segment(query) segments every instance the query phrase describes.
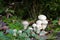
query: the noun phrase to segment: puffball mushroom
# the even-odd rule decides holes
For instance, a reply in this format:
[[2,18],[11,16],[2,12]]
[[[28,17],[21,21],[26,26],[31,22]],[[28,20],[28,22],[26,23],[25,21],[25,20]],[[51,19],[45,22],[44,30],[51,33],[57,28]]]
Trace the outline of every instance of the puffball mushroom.
[[32,24],[33,30],[36,31],[37,30],[37,26],[34,22],[34,24]]
[[42,26],[41,25],[37,25],[37,33],[41,33],[40,32],[42,28]]
[[47,26],[48,22],[47,20],[43,20],[42,23],[42,29],[45,30]]
[[40,33],[40,31],[42,28],[41,23],[43,22],[41,20],[37,20],[36,23],[37,29],[37,33]]
[[37,25],[34,23],[32,26],[34,31],[37,31]]
[[29,24],[29,22],[27,21],[23,21],[22,24],[24,25],[24,29],[27,29],[27,27]]
[[37,20],[36,23],[36,25],[39,25],[43,22],[41,20]]
[[32,26],[32,27],[36,27],[36,26],[35,22]]
[[36,23],[36,25],[38,29],[42,29],[41,25],[42,21],[41,20],[37,20]]
[[39,15],[38,18],[40,20],[46,20],[48,18],[44,15]]

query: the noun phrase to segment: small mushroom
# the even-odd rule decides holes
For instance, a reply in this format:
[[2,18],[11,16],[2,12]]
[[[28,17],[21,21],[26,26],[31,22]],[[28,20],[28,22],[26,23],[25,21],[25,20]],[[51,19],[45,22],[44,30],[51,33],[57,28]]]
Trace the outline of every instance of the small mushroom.
[[37,20],[36,23],[36,25],[39,25],[43,22],[41,20]]
[[36,27],[36,26],[35,22],[32,26],[35,27]]
[[42,21],[41,20],[37,20],[36,23],[37,29],[37,33],[40,33],[41,28],[42,29],[41,25]]
[[46,20],[48,18],[44,15],[39,15],[38,18],[40,20]]
[[42,23],[42,29],[45,30],[47,26],[48,22],[47,20],[43,20]]
[[29,22],[27,21],[23,21],[22,23],[24,27],[24,29],[27,29],[27,27],[29,24]]
[[34,31],[38,30],[37,29],[37,25],[34,23],[32,26]]

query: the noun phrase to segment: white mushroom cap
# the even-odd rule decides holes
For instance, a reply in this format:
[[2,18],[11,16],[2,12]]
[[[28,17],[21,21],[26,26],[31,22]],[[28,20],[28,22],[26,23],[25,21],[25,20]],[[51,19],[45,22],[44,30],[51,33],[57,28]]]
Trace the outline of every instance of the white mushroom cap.
[[37,25],[37,27],[38,29],[42,29],[41,25]]
[[21,23],[25,26],[28,26],[29,24],[29,22],[28,21],[24,21]]
[[29,24],[29,22],[27,21],[23,21],[22,23],[24,27],[24,29],[27,29],[27,27]]
[[38,20],[36,21],[37,33],[39,33],[42,28],[41,23],[43,22],[40,20]]
[[48,23],[48,21],[47,20],[43,20],[42,23],[43,24],[47,25]]
[[34,23],[32,26],[34,31],[37,31],[37,25]]
[[43,20],[42,23],[42,29],[46,29],[48,22],[47,20]]
[[40,20],[46,20],[48,18],[44,15],[39,15],[38,18]]
[[32,26],[35,27],[36,27],[36,26],[35,22]]
[[42,21],[41,20],[37,20],[36,23],[36,25],[41,25]]
[[40,33],[40,31],[42,28],[42,26],[41,25],[37,25],[37,33]]
[[48,25],[42,25],[42,29],[45,30],[47,26]]

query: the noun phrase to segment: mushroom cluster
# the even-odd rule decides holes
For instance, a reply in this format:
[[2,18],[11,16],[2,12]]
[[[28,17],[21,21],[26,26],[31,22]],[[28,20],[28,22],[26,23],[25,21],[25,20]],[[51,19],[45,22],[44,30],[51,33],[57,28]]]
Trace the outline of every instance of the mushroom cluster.
[[[34,31],[36,31],[37,33],[40,33],[41,30],[41,28],[42,30],[45,30],[47,26],[48,23],[48,21],[46,20],[47,18],[45,15],[40,15],[38,16],[38,20],[36,21],[37,22],[32,25],[34,29]],[[36,31],[37,30],[37,31]]]
[[[41,30],[45,30],[47,26],[48,22],[48,20],[45,20],[48,18],[44,15],[40,15],[39,14],[38,19],[35,24],[34,22],[32,25],[33,28],[28,28],[32,30],[33,29],[36,33],[40,33]],[[27,21],[23,21],[22,23],[24,27],[24,30],[27,29],[27,28],[29,24],[29,22]]]

